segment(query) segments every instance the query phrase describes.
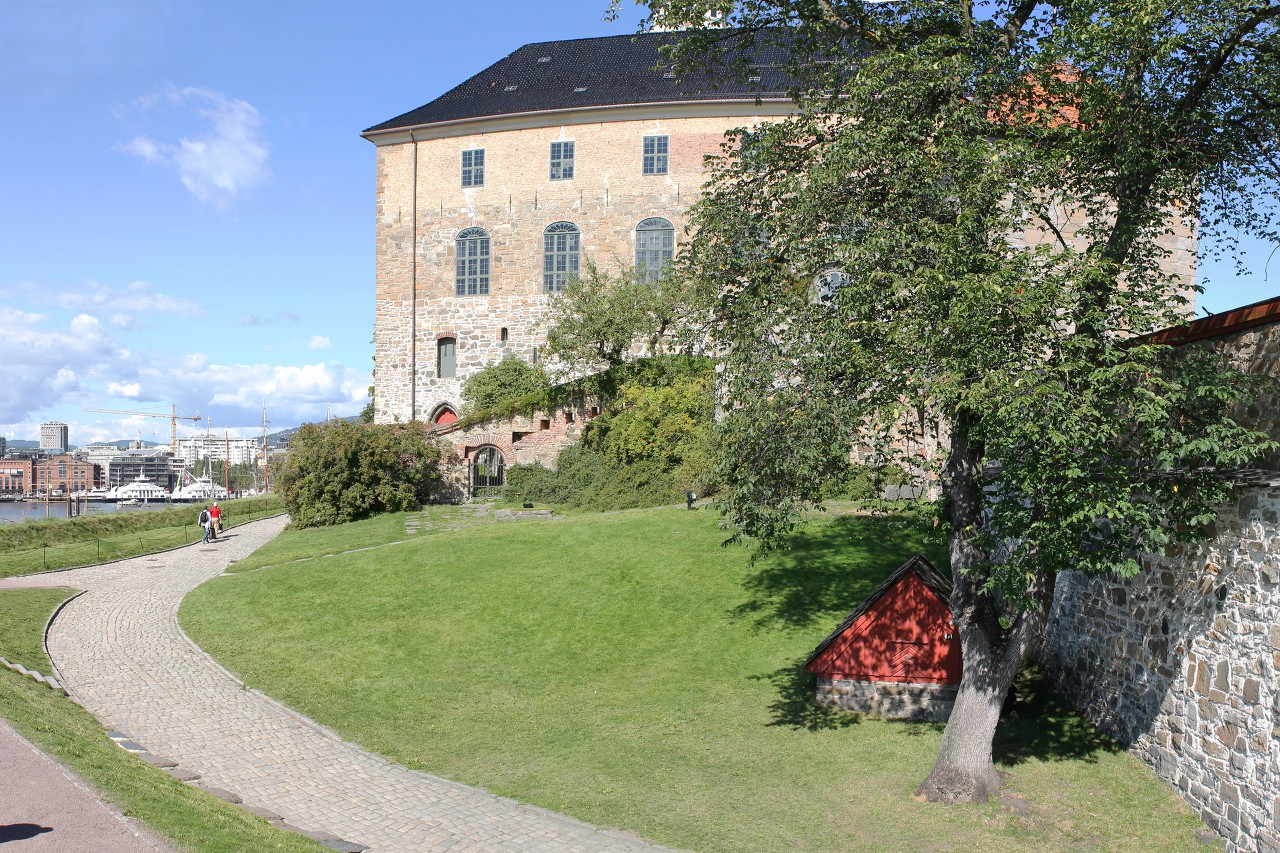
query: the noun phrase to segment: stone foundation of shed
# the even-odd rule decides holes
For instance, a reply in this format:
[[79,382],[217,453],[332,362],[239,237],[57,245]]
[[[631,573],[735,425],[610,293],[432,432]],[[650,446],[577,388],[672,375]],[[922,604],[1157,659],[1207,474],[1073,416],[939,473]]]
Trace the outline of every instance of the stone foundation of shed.
[[919,721],[944,721],[948,719],[956,697],[957,687],[948,685],[836,679],[818,677],[815,700],[822,705],[884,718]]

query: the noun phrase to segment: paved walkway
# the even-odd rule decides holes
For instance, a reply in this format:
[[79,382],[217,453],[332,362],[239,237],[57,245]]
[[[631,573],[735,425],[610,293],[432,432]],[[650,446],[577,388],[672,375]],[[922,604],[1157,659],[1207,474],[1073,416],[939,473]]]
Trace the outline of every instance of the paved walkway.
[[89,591],[67,604],[50,628],[47,645],[63,685],[104,724],[120,731],[154,755],[171,758],[184,770],[200,775],[199,784],[241,798],[245,804],[279,814],[287,824],[382,851],[468,850],[573,851],[637,851],[657,849],[627,834],[602,830],[563,816],[396,765],[341,740],[337,735],[242,683],[191,642],[177,625],[177,607],[186,593],[279,534],[286,520],[278,517],[231,528],[216,542],[89,568],[0,581],[0,588],[24,586],[65,586]]
[[84,783],[23,738],[5,722],[0,721],[0,844],[7,853],[35,853],[39,851],[93,851],[99,853],[171,853],[171,849],[104,801]]

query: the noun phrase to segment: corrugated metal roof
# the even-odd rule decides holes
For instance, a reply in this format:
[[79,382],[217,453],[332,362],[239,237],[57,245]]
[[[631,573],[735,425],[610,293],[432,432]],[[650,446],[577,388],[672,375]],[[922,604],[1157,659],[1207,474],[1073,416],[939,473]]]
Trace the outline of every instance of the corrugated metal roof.
[[365,130],[365,134],[465,120],[567,109],[636,104],[730,100],[785,97],[790,78],[782,68],[790,54],[785,48],[770,44],[753,46],[749,60],[751,80],[740,81],[728,73],[718,76],[702,73],[678,79],[666,66],[659,48],[681,37],[679,32],[658,32],[527,44],[429,103]]

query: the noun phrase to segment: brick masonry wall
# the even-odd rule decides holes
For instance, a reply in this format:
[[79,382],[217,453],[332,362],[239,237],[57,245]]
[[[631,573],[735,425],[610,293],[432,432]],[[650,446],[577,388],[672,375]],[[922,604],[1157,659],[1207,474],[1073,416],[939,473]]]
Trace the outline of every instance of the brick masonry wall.
[[469,469],[477,451],[486,446],[496,447],[502,454],[506,465],[523,464],[539,464],[554,470],[560,450],[579,441],[583,429],[596,410],[590,407],[567,406],[551,412],[536,412],[531,416],[520,415],[485,422],[467,427],[446,427],[436,433],[452,450],[451,458],[445,462],[446,475],[449,485],[441,499],[466,500]]
[[[1280,490],[1271,484],[1237,488],[1237,502],[1220,510],[1211,541],[1144,558],[1144,571],[1132,580],[1063,573],[1040,658],[1047,673],[1067,697],[1102,728],[1118,738],[1177,790],[1236,851],[1280,851]],[[1280,363],[1280,333],[1265,327],[1230,336],[1212,344],[1237,368],[1277,376]],[[1241,414],[1246,421],[1275,435],[1280,429],[1280,406],[1275,395],[1265,395]]]

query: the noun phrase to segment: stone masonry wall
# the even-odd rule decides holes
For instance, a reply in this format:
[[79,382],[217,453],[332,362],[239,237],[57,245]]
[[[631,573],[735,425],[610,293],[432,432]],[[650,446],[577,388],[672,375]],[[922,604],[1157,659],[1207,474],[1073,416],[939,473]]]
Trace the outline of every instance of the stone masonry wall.
[[441,497],[447,499],[462,500],[467,498],[468,468],[476,452],[487,445],[497,448],[508,466],[516,464],[539,464],[554,470],[560,450],[579,441],[583,429],[597,411],[594,407],[565,406],[551,412],[536,412],[531,416],[519,415],[465,427],[447,427],[437,430],[435,434],[452,449],[452,462],[446,462],[446,475],[451,487]]
[[818,704],[885,718],[921,721],[945,721],[951,713],[958,689],[953,686],[823,678],[818,677],[815,698]]
[[1117,737],[1187,799],[1203,819],[1239,851],[1280,851],[1280,589],[1280,488],[1245,488],[1238,503],[1220,513],[1214,541],[1146,558],[1143,573],[1130,581],[1062,574],[1041,660],[1045,670],[1065,696],[1100,727]]
[[[673,224],[678,244],[684,237],[688,206],[697,198],[704,178],[703,157],[718,152],[727,129],[768,121],[770,117],[733,115],[593,122],[473,133],[462,127],[447,137],[379,145],[377,152],[376,217],[375,420],[431,419],[441,406],[459,409],[461,384],[476,371],[510,353],[534,362],[536,349],[545,343],[547,302],[542,275],[544,229],[553,222],[569,221],[580,229],[582,269],[589,259],[608,271],[634,263],[636,224],[649,217],[663,217]],[[455,297],[456,236],[467,227],[482,227],[490,237],[490,294]],[[642,140],[645,135],[669,136],[669,167],[666,175],[642,175]],[[575,141],[575,171],[572,180],[549,180],[549,143],[559,140]],[[477,148],[485,149],[484,186],[460,187],[460,151]],[[456,337],[456,378],[438,379],[436,341],[443,337]],[[416,396],[411,391],[411,374],[417,372]],[[415,199],[414,147],[418,150]]]
[[[1220,510],[1211,541],[1145,557],[1141,574],[1129,580],[1064,573],[1059,579],[1056,600],[1040,655],[1045,671],[1067,698],[1103,729],[1117,737],[1183,796],[1235,851],[1280,851],[1280,490],[1274,482],[1237,488],[1235,503]],[[1240,370],[1277,376],[1280,336],[1273,327],[1260,327],[1208,343]],[[1280,427],[1280,406],[1275,395],[1265,395],[1240,415],[1245,421],[1274,435]]]

